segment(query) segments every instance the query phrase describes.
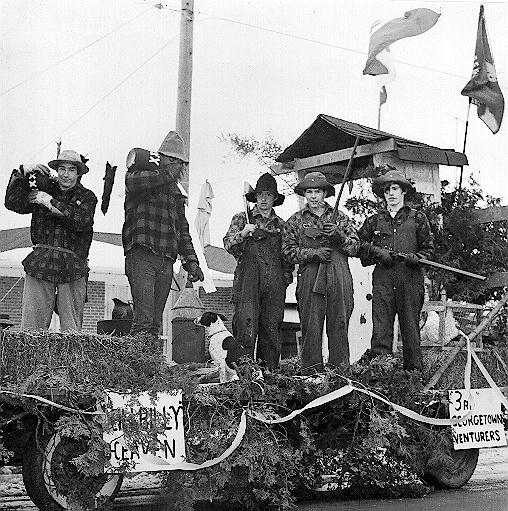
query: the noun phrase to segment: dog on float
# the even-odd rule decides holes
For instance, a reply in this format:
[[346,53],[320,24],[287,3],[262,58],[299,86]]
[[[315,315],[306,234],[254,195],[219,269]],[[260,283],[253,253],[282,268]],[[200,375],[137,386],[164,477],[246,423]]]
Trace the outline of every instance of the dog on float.
[[219,379],[221,383],[237,380],[239,379],[236,369],[236,362],[242,357],[246,355],[246,349],[238,343],[227,329],[224,324],[227,319],[224,315],[213,312],[205,312],[194,320],[194,325],[205,327],[205,335],[209,340],[209,352],[214,364],[219,368]]

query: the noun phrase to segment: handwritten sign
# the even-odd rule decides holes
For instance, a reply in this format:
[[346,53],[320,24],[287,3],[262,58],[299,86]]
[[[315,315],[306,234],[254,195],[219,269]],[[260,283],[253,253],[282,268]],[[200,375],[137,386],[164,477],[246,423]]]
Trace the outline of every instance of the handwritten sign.
[[[185,446],[182,399],[182,391],[177,391],[173,393],[158,393],[156,399],[151,398],[148,394],[142,394],[134,400],[130,394],[107,393],[112,409],[120,409],[119,418],[113,425],[112,431],[104,432],[104,440],[110,444],[110,462],[113,467],[118,467],[126,462],[134,462],[134,467],[131,472],[140,472],[153,470],[155,465],[168,466],[166,465],[182,462],[185,458]],[[146,435],[146,439],[140,441],[137,451],[131,450],[127,444],[124,434],[124,430],[127,421],[135,421],[141,431],[153,431],[153,435]]]
[[471,389],[471,395],[473,402],[469,399],[469,392],[463,389],[449,391],[449,412],[451,418],[461,418],[473,409],[472,415],[451,428],[455,450],[474,448],[502,446],[507,445],[500,400],[492,388]]

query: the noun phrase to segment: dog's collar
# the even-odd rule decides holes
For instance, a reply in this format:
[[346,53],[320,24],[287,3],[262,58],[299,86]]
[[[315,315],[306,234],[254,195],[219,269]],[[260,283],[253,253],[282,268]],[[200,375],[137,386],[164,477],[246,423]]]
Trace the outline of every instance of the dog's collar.
[[230,332],[225,328],[220,330],[219,330],[211,334],[206,336],[206,338],[210,338],[217,334],[221,333],[222,332]]

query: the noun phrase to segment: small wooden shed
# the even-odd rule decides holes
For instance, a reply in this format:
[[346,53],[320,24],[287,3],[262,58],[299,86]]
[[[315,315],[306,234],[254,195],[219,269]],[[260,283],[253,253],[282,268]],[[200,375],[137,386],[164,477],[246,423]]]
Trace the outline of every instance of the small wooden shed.
[[277,159],[278,164],[271,167],[275,174],[297,173],[300,180],[310,170],[323,172],[331,183],[341,183],[357,136],[360,140],[353,162],[351,175],[348,180],[377,176],[377,168],[389,164],[404,172],[406,176],[414,182],[417,191],[431,196],[434,202],[440,202],[440,188],[439,165],[462,166],[468,163],[465,155],[452,149],[444,149],[432,146],[324,114],[320,114],[312,124],[288,147],[280,155]]

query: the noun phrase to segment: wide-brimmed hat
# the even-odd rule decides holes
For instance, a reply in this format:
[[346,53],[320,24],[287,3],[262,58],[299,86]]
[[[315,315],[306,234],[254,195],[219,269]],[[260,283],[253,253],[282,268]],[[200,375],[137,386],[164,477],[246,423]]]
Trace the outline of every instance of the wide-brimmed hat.
[[325,197],[327,197],[335,195],[335,190],[333,186],[327,180],[324,174],[320,172],[315,171],[307,173],[303,180],[294,188],[295,193],[299,195],[304,196],[305,189],[312,188],[316,188],[323,189],[325,193]]
[[166,136],[159,149],[158,152],[170,157],[178,158],[187,164],[189,161],[184,141],[180,135],[175,131],[170,131]]
[[57,171],[59,165],[62,163],[71,163],[78,168],[78,174],[81,175],[85,174],[89,172],[89,168],[83,162],[81,155],[77,152],[73,150],[62,150],[59,155],[57,159],[48,162],[48,166]]
[[285,200],[285,196],[279,193],[277,189],[277,183],[275,179],[272,175],[268,173],[264,173],[257,181],[255,189],[245,194],[246,199],[251,202],[256,203],[256,194],[263,191],[267,191],[273,193],[275,198],[274,200],[273,207],[278,206],[282,204]]
[[391,170],[388,170],[384,175],[377,177],[373,180],[372,187],[373,192],[379,197],[384,198],[384,192],[387,185],[394,183],[400,185],[403,190],[407,192],[414,190],[412,183],[406,178],[402,172],[395,169]]

